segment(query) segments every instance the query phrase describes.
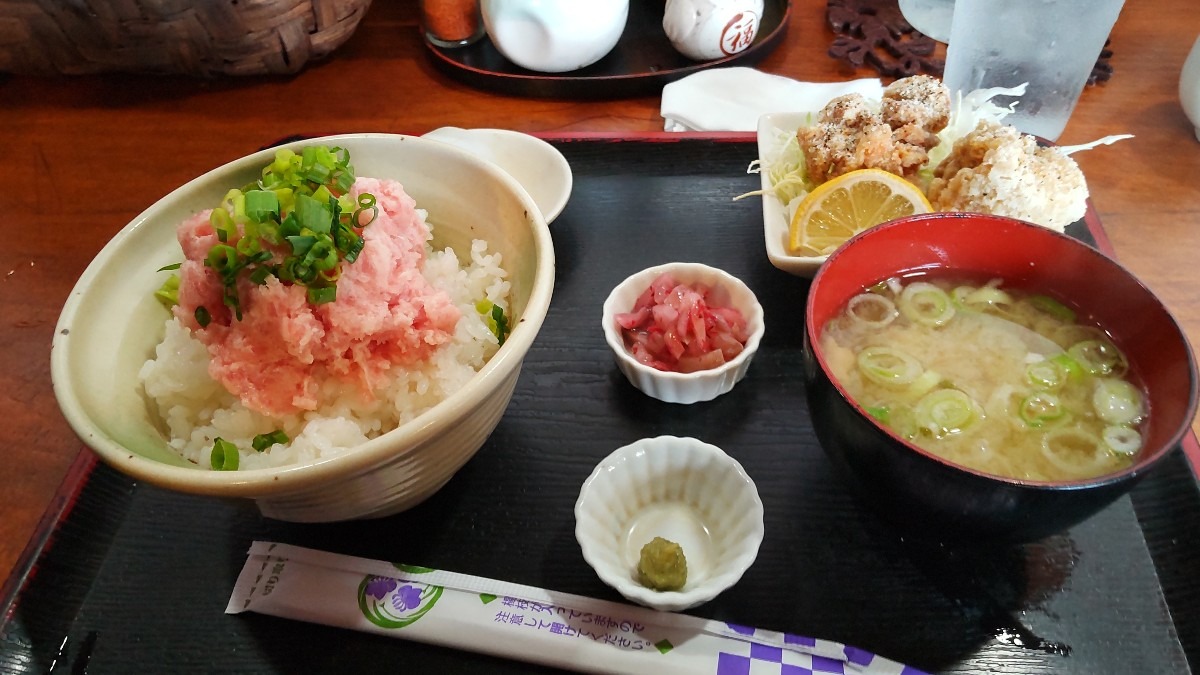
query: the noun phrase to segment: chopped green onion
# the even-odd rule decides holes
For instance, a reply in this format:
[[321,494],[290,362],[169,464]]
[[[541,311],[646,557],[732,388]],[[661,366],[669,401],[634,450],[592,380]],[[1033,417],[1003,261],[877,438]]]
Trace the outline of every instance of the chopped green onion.
[[881,295],[890,292],[888,284],[888,280],[882,280],[866,288],[866,292],[868,293]]
[[211,322],[211,316],[207,309],[202,305],[196,308],[194,312],[194,317],[200,327],[203,328],[207,327]]
[[242,190],[236,189],[232,189],[227,192],[225,197],[222,201],[222,206],[229,210],[235,223],[243,223],[248,219],[246,215],[245,204],[245,196]]
[[301,228],[297,217],[294,211],[290,211],[284,217],[280,224],[279,233],[282,238],[286,238],[292,236],[297,236],[301,234]]
[[261,285],[265,284],[267,278],[275,274],[273,268],[266,266],[260,266],[255,268],[249,277],[251,282],[257,285]]
[[941,374],[933,370],[926,370],[908,386],[907,395],[912,399],[917,399],[923,396],[941,384],[943,380]]
[[219,241],[223,243],[228,241],[231,236],[236,233],[236,226],[229,212],[224,207],[220,207],[212,210],[209,220],[211,226],[216,234]]
[[289,437],[281,430],[276,430],[269,433],[255,435],[252,441],[252,448],[261,453],[276,444],[283,444],[289,442]]
[[946,292],[933,284],[926,282],[913,282],[904,288],[898,300],[899,311],[910,320],[916,323],[937,327],[945,324],[955,315],[955,308]]
[[286,239],[291,246],[293,255],[305,256],[308,252],[317,241],[316,237],[309,235],[296,235],[286,237]]
[[1143,442],[1140,432],[1130,427],[1121,425],[1113,425],[1105,428],[1101,435],[1106,446],[1118,454],[1127,455],[1134,455],[1141,449]]
[[340,204],[326,185],[321,185],[311,195],[313,199],[324,204],[329,204],[334,201],[334,206],[338,206],[340,209]]
[[1092,399],[1093,406],[1098,417],[1107,423],[1113,425],[1126,425],[1138,422],[1144,413],[1142,393],[1127,381],[1114,378],[1102,378],[1097,380]]
[[1100,439],[1078,427],[1067,427],[1050,430],[1042,437],[1041,450],[1044,457],[1060,470],[1071,475],[1083,476],[1092,474],[1104,464],[1104,457]]
[[364,241],[362,237],[347,225],[340,222],[333,232],[334,242],[337,249],[342,252],[345,262],[354,263],[364,247]]
[[223,303],[232,310],[237,320],[241,321],[242,317],[241,308],[236,286],[231,284],[224,287]]
[[237,447],[232,443],[218,437],[214,439],[214,443],[210,458],[210,464],[213,470],[233,471],[238,469],[240,457]]
[[305,262],[312,265],[319,271],[326,271],[334,268],[339,262],[338,252],[329,236],[321,236],[314,244],[305,256]]
[[326,204],[306,195],[297,195],[294,212],[302,230],[306,229],[317,234],[329,234],[332,215]]
[[[378,215],[378,211],[376,207],[376,198],[371,193],[361,193],[358,198],[355,209],[350,220],[351,225],[359,227],[365,227],[374,221]],[[366,211],[371,211],[371,216],[367,223],[361,223],[361,214]]]
[[319,270],[318,275],[319,279],[323,280],[329,284],[327,285],[334,285],[340,279],[342,270],[341,266],[335,266],[327,270]]
[[887,424],[890,414],[890,409],[886,406],[870,406],[865,408],[867,413],[877,420],[885,424]]
[[916,417],[912,408],[904,406],[900,406],[889,411],[889,418],[887,424],[896,434],[905,439],[911,440],[916,438],[919,432],[919,428]]
[[1032,428],[1040,428],[1049,423],[1055,422],[1065,419],[1066,409],[1059,398],[1054,394],[1046,392],[1038,392],[1022,400],[1017,414],[1025,424]]
[[155,298],[168,309],[178,304],[178,293],[180,285],[180,278],[178,274],[173,274],[168,277],[154,294]]
[[157,270],[157,272],[179,270],[182,266],[182,262],[177,263],[169,264],[162,267]]
[[305,264],[303,259],[297,258],[292,258],[285,262],[286,277],[281,273],[281,278],[307,285],[311,284],[316,277],[316,271],[311,265]]
[[858,353],[856,360],[859,369],[868,380],[887,386],[905,386],[914,382],[923,371],[921,364],[912,356],[899,350],[887,347],[868,347]]
[[243,236],[237,242],[235,246],[237,252],[242,256],[249,257],[254,256],[262,251],[260,239],[256,236]]
[[482,314],[489,329],[497,338],[498,343],[501,347],[506,340],[510,332],[509,320],[501,307],[484,298],[476,303],[476,311]]
[[942,438],[949,435],[963,432],[982,417],[982,411],[977,403],[960,389],[938,389],[924,396],[914,407],[914,413],[918,425],[932,434],[935,438]]
[[998,288],[1000,280],[994,280],[978,288],[973,288],[969,286],[962,286],[952,290],[953,298],[961,307],[982,310],[989,308],[1012,303],[1012,298],[1008,293]]
[[1073,379],[1077,379],[1083,376],[1084,370],[1082,366],[1069,355],[1066,353],[1060,353],[1050,358],[1050,361],[1063,370],[1068,380]]
[[307,296],[309,303],[316,305],[323,304],[335,301],[336,297],[336,286],[330,286],[328,287],[309,287],[307,290]]
[[250,190],[245,193],[245,210],[250,219],[255,222],[261,222],[271,219],[277,219],[280,213],[280,203],[278,195],[274,191],[264,190]]
[[1076,343],[1068,349],[1068,354],[1087,372],[1093,375],[1100,376],[1114,375],[1119,377],[1123,375],[1127,368],[1127,362],[1123,353],[1110,341],[1103,339],[1091,339]]
[[319,163],[314,163],[308,166],[304,174],[304,178],[310,182],[322,184],[326,182],[332,175],[332,170],[328,167]]
[[1072,323],[1076,320],[1076,314],[1072,309],[1055,299],[1045,295],[1036,295],[1029,298],[1029,301],[1032,306],[1041,311],[1065,322]]
[[223,275],[232,270],[236,273],[236,268],[238,261],[238,253],[235,248],[226,244],[218,244],[211,248],[206,259],[205,264],[210,267],[219,274]]
[[[259,181],[227,192],[208,218],[220,243],[210,248],[203,262],[222,278],[224,303],[239,321],[243,315],[237,285],[243,272],[253,284],[262,285],[273,275],[284,283],[305,285],[307,296],[314,305],[334,301],[337,281],[342,277],[342,263],[353,264],[366,246],[360,229],[377,218],[377,199],[370,193],[349,196],[355,179],[348,150],[335,147],[307,146],[299,154],[285,147],[277,150],[272,161],[263,168]],[[508,321],[502,309],[489,307],[488,323],[502,344],[508,332]],[[168,279],[154,295],[167,307],[177,304],[179,279]],[[179,264],[165,267],[159,271],[178,269]],[[363,213],[369,211],[370,218],[363,224]]]
[[1047,390],[1057,390],[1063,387],[1068,377],[1068,371],[1054,359],[1046,359],[1029,364],[1026,369],[1026,378],[1035,388]]
[[847,314],[861,324],[874,328],[883,328],[892,322],[899,314],[895,304],[891,299],[874,292],[865,292],[852,297],[847,304]]

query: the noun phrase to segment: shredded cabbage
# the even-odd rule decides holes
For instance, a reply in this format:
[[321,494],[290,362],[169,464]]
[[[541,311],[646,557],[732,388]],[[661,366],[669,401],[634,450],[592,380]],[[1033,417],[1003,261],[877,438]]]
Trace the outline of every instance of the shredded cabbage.
[[769,146],[775,149],[766,156],[751,162],[747,169],[747,173],[756,174],[767,172],[770,190],[758,190],[745,193],[734,197],[734,202],[746,197],[768,194],[774,194],[784,206],[796,204],[816,186],[807,176],[805,155],[799,145],[795,129],[786,129],[774,128],[774,142]]
[[1017,104],[1016,100],[1007,106],[1001,106],[992,101],[998,96],[1008,96],[1019,97],[1025,93],[1026,83],[1012,88],[998,87],[975,90],[966,94],[954,91],[951,106],[951,112],[948,124],[938,135],[939,143],[929,151],[927,161],[917,173],[925,185],[933,178],[933,170],[950,154],[955,142],[976,128],[979,122],[985,120],[999,123],[1012,112]]

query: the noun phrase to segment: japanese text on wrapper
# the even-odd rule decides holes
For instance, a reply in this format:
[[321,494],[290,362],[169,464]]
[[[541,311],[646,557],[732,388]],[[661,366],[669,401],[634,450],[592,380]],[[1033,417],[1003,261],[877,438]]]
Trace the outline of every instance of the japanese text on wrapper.
[[494,621],[528,630],[536,630],[573,638],[587,638],[623,649],[634,651],[653,648],[653,642],[639,635],[646,629],[644,625],[628,620],[619,620],[611,617],[555,605],[536,602],[506,596],[502,600],[502,607],[494,616]]

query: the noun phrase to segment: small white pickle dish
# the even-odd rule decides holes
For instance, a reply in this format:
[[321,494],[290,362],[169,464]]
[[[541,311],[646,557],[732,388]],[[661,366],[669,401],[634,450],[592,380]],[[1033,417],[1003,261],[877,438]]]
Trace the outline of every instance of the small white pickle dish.
[[[699,263],[671,262],[647,268],[628,277],[614,288],[603,304],[602,315],[603,332],[619,369],[634,387],[651,397],[669,403],[689,404],[711,400],[732,390],[735,385],[745,377],[765,330],[763,309],[752,290],[741,280],[720,269]],[[687,284],[704,284],[712,289],[708,298],[710,305],[736,308],[748,321],[749,337],[742,352],[718,367],[686,373],[660,370],[640,362],[628,351],[615,317],[632,309],[639,296],[663,273],[670,273],[677,282]]]
[[[639,440],[620,448],[599,463],[583,485],[575,507],[576,535],[584,557],[602,580],[632,602],[661,611],[680,611],[704,604],[737,583],[756,558],[764,535],[763,506],[754,483],[737,461],[718,447],[690,437],[661,436]],[[656,591],[639,583],[637,567],[642,547],[657,536],[679,544],[686,560],[687,579],[680,591]]]

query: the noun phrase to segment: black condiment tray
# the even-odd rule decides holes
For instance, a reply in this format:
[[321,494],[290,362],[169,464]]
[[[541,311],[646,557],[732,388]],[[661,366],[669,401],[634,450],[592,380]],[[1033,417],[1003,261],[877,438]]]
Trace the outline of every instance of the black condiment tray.
[[766,0],[758,32],[749,47],[737,53],[708,61],[695,61],[679,53],[670,42],[662,26],[664,7],[664,0],[633,0],[630,4],[626,27],[614,48],[600,60],[584,68],[560,73],[539,72],[524,68],[506,58],[487,35],[470,46],[449,48],[438,46],[425,39],[426,51],[431,61],[441,72],[473,87],[511,95],[541,98],[579,99],[607,99],[660,94],[664,85],[699,71],[716,67],[749,66],[756,64],[777,47],[786,36],[792,9],[788,0]]
[[[252,504],[179,494],[140,484],[81,453],[16,572],[5,585],[0,672],[310,672],[550,672],[539,666],[402,640],[251,614],[228,616],[223,611],[251,540],[264,539],[377,559],[427,566],[611,600],[621,600],[585,563],[574,537],[573,507],[580,486],[597,462],[622,444],[658,434],[690,435],[721,447],[740,461],[756,482],[766,508],[766,536],[756,562],[735,587],[689,614],[842,642],[936,673],[1186,673],[1200,654],[1200,543],[1200,491],[1184,448],[1177,449],[1126,497],[1070,531],[1027,545],[925,541],[893,531],[845,490],[813,436],[801,380],[801,334],[808,281],[774,269],[765,256],[760,202],[732,197],[758,188],[758,178],[745,172],[757,152],[752,134],[716,136],[652,134],[637,138],[579,137],[550,139],[567,156],[576,177],[571,201],[551,227],[557,255],[557,280],[550,312],[528,358],[507,414],[485,446],[437,495],[409,512],[378,520],[314,526],[263,519]],[[747,378],[729,394],[707,403],[685,406],[660,403],[634,390],[615,368],[599,328],[600,307],[610,288],[633,271],[672,259],[714,264],[746,281],[764,304],[767,332]],[[1104,250],[1110,250],[1095,211],[1067,232]],[[1184,445],[1194,455],[1197,441],[1190,433]]]

